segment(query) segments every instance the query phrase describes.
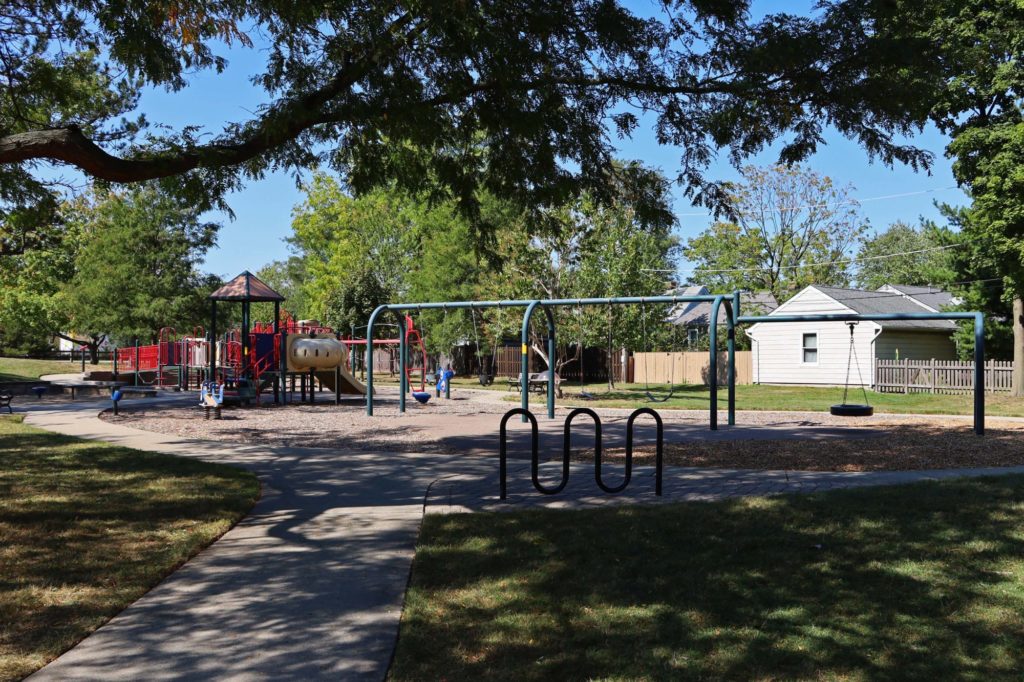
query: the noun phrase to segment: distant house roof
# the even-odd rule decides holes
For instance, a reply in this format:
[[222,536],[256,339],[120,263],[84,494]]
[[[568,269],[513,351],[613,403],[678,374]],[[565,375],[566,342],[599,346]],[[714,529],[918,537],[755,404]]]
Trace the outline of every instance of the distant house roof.
[[262,302],[284,301],[285,297],[272,289],[264,282],[248,271],[244,271],[212,293],[209,297],[211,300]]
[[[859,314],[921,313],[934,312],[926,305],[898,291],[869,291],[812,285],[817,290]],[[913,329],[947,331],[955,329],[955,323],[950,320],[898,320],[896,321],[876,321],[880,326],[887,329]]]
[[953,294],[934,287],[891,284],[887,284],[879,289],[879,291],[887,292],[900,293],[913,298],[927,307],[937,311],[941,311],[954,303]]
[[[670,315],[670,321],[674,324],[689,327],[707,327],[711,316],[712,303],[708,302],[681,303]],[[767,314],[776,309],[778,304],[774,296],[768,291],[761,292],[745,292],[741,294],[741,314]],[[710,291],[704,286],[692,286],[676,292],[676,295],[687,296],[706,295]],[[717,321],[719,325],[725,325],[727,321],[727,315],[725,306],[720,306]]]

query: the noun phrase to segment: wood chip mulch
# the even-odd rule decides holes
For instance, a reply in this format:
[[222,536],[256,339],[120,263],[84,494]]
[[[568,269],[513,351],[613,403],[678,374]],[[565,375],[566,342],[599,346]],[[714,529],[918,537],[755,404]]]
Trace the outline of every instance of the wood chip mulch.
[[[1024,424],[1004,423],[995,428],[987,428],[984,437],[978,437],[962,422],[932,423],[887,425],[888,435],[858,438],[855,431],[849,438],[824,440],[746,440],[665,444],[665,464],[675,466],[773,470],[840,471],[854,472],[1014,466],[1024,464]],[[634,453],[634,464],[654,465],[654,448],[644,448]],[[613,462],[624,458],[624,449],[618,448],[606,452],[606,461]],[[593,454],[580,452],[575,458],[581,461],[592,461]]]

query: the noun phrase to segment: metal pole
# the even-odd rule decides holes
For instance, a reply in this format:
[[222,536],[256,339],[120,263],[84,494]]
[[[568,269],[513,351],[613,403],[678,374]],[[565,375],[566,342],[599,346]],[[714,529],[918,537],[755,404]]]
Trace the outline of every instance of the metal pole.
[[137,337],[135,340],[135,368],[134,366],[135,372],[133,385],[137,386],[139,381],[139,370],[140,355],[139,340]]
[[250,379],[250,341],[249,337],[250,319],[250,305],[249,301],[243,301],[242,330],[242,337],[241,341],[242,353],[242,377],[246,380]]
[[984,369],[985,359],[984,336],[984,316],[980,312],[975,314],[975,367],[974,410],[974,428],[976,435],[983,436],[985,429],[985,374]]
[[718,387],[717,376],[717,322],[719,310],[724,297],[718,295],[713,302],[709,323],[709,340],[710,352],[709,365],[710,411],[710,430],[717,430],[718,426],[717,421],[717,391]]
[[[354,376],[356,372],[356,359],[357,357],[356,344],[352,343],[350,347],[350,370]],[[350,325],[351,331],[350,340],[355,340],[355,325]]]
[[554,317],[550,308],[544,306],[544,310],[546,314],[548,327],[548,355],[549,359],[547,391],[547,404],[548,418],[553,420],[555,409],[555,365],[556,333]]
[[[445,399],[448,400],[451,398],[451,377],[447,377],[447,372],[448,368],[445,368],[441,371],[445,372],[446,379],[445,380]],[[449,357],[449,368],[453,359],[453,358]],[[426,362],[424,357],[423,363],[425,368]],[[425,370],[424,368],[422,376],[425,375]],[[475,331],[475,321],[474,323],[474,333]],[[435,387],[436,385],[436,376],[435,378]]]
[[[281,393],[284,391],[284,381],[283,374],[278,366],[277,375],[274,380],[274,403],[279,405],[282,401]],[[276,343],[280,333],[280,301],[274,301],[274,310],[273,338]],[[279,348],[279,357],[282,352]]]
[[206,378],[211,385],[215,383],[216,371],[216,342],[217,334],[216,330],[217,320],[217,315],[216,300],[211,300],[211,319],[209,337],[209,376]]
[[[727,317],[727,349],[728,355],[727,378],[728,426],[735,426],[735,408],[736,374],[735,357],[736,359],[735,326],[734,322],[735,316],[731,303],[727,298],[725,302]],[[738,295],[734,294],[733,302],[738,299]]]
[[[540,301],[536,300],[528,304],[524,314],[521,331],[521,408],[525,410],[529,410],[529,326],[533,313],[537,306],[541,305]],[[523,422],[527,421],[527,416],[523,414],[521,418]]]
[[399,386],[400,390],[399,403],[399,411],[403,414],[406,410],[406,402],[407,380],[406,372],[407,368],[407,328],[404,314],[399,314],[399,341],[400,369]]
[[374,326],[377,319],[381,312],[389,309],[388,305],[380,305],[372,312],[367,325],[367,337],[365,362],[366,376],[366,412],[368,416],[373,416],[373,397],[374,393],[373,384],[373,344]]

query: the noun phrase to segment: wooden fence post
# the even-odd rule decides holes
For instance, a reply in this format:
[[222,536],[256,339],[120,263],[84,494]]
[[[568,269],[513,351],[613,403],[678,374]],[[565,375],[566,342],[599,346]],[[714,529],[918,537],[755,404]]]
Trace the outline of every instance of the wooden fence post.
[[932,394],[936,393],[936,386],[937,382],[936,377],[936,361],[933,357],[930,362],[931,377],[930,380],[930,391]]

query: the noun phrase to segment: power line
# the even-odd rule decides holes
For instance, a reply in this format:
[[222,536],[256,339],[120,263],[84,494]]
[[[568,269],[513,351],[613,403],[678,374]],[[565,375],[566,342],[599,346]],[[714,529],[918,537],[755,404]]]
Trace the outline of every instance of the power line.
[[[784,207],[772,209],[772,211],[783,212],[791,212],[831,206],[858,205],[863,203],[886,200],[901,198],[957,189],[959,188],[955,186],[947,186],[949,187],[934,188],[925,190],[869,197],[861,199],[852,199],[834,204],[822,203],[804,205],[800,206]],[[676,213],[677,217],[711,217],[712,214],[705,212],[690,212],[686,213]]]
[[[872,256],[858,258],[840,259],[791,265],[782,265],[777,268],[783,270],[854,263],[866,261],[882,260],[894,257],[946,250],[960,247],[964,244],[952,244],[943,246]],[[762,271],[766,269],[761,267],[720,269],[703,269],[698,266],[689,271],[690,275],[697,273],[708,274],[754,272]]]

